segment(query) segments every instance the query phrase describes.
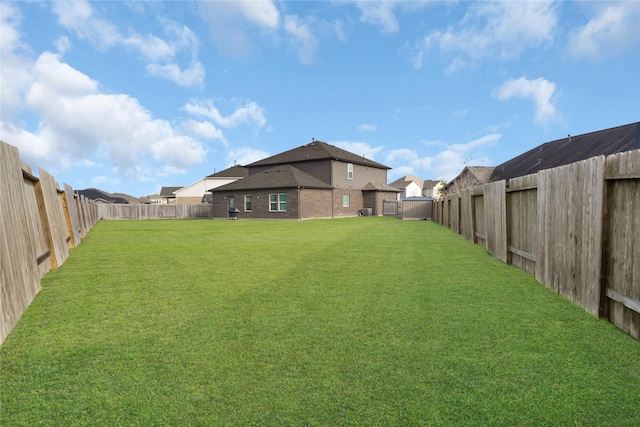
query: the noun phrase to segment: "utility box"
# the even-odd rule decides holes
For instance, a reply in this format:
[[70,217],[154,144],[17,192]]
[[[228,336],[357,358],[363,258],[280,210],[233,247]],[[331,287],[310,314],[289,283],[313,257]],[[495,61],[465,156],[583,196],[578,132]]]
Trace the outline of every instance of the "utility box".
[[372,216],[372,208],[364,208],[359,211],[359,216]]

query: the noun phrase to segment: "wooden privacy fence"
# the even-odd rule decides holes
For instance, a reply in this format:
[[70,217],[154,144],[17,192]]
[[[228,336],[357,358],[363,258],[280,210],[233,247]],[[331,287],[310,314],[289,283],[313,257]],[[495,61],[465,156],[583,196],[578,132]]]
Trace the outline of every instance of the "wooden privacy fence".
[[154,219],[184,219],[207,218],[212,218],[212,204],[98,204],[98,210],[99,218],[109,220]]
[[495,257],[535,275],[537,281],[576,303],[594,315],[605,317],[636,339],[640,339],[640,149],[605,157],[601,156],[510,180],[508,185],[503,181],[491,183],[452,195],[434,203],[434,220],[482,246]]
[[4,340],[40,289],[40,279],[48,271],[62,265],[69,255],[69,250],[78,245],[97,220],[97,209],[94,203],[83,197],[74,196],[71,186],[64,184],[64,190],[59,189],[53,177],[43,170],[39,168],[38,178],[34,176],[29,166],[22,162],[17,148],[0,141],[0,345]]

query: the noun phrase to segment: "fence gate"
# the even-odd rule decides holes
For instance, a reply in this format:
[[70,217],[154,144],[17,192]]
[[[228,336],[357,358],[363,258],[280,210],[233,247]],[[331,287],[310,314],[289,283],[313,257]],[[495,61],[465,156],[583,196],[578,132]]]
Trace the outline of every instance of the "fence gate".
[[383,215],[386,216],[397,216],[398,214],[398,201],[389,201],[385,200],[384,202],[383,200]]

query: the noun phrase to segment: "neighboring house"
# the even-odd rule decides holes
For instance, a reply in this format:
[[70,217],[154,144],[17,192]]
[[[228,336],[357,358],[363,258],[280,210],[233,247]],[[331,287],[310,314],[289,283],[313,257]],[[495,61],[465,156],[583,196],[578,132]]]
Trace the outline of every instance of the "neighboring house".
[[423,182],[422,195],[423,197],[434,198],[438,191],[436,187],[438,187],[440,183],[440,181],[434,180],[424,180]]
[[161,199],[159,194],[155,194],[151,195],[140,197],[140,202],[144,204],[160,204],[162,203],[162,199]]
[[392,187],[402,190],[398,197],[398,200],[409,198],[429,198],[433,197],[434,191],[434,187],[440,182],[433,180],[423,180],[411,175],[406,175],[389,184]]
[[388,184],[393,187],[403,191],[398,194],[398,200],[409,198],[422,197],[423,195],[423,180],[414,176],[410,175],[406,175]]
[[249,172],[245,166],[237,165],[205,177],[193,183],[181,188],[175,192],[176,200],[177,204],[192,204],[203,203],[206,194],[213,189],[247,177]]
[[580,135],[572,136],[545,143],[501,164],[495,168],[490,178],[491,182],[509,179],[535,173],[541,170],[553,168],[601,155],[607,155],[636,149],[640,149],[640,121],[630,124]]
[[176,203],[176,197],[175,192],[181,189],[183,187],[161,187],[160,195],[161,203],[162,204],[169,204]]
[[370,209],[373,215],[382,215],[383,200],[390,198],[394,200],[399,190],[386,185],[387,171],[391,168],[323,142],[314,140],[313,142],[247,165],[248,176],[242,179],[212,190],[213,218],[227,218],[231,209],[238,209],[238,218],[278,218],[293,219],[328,218],[356,216],[364,209]]
[[97,203],[114,204],[120,204],[139,203],[139,200],[134,197],[121,193],[112,194],[95,188],[88,188],[90,189],[78,190],[77,189],[76,193],[83,196],[88,199],[92,200]]
[[466,166],[458,176],[448,183],[445,187],[446,194],[459,194],[461,191],[485,184],[490,182],[494,167],[476,166]]

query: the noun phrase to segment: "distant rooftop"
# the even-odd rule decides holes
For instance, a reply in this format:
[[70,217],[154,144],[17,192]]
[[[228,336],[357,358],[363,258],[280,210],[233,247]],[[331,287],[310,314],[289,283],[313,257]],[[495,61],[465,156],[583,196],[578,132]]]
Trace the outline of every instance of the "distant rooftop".
[[495,168],[491,176],[491,181],[505,180],[568,164],[600,155],[608,155],[640,148],[640,121],[630,124],[579,135],[569,135],[564,138],[545,143],[499,165]]

